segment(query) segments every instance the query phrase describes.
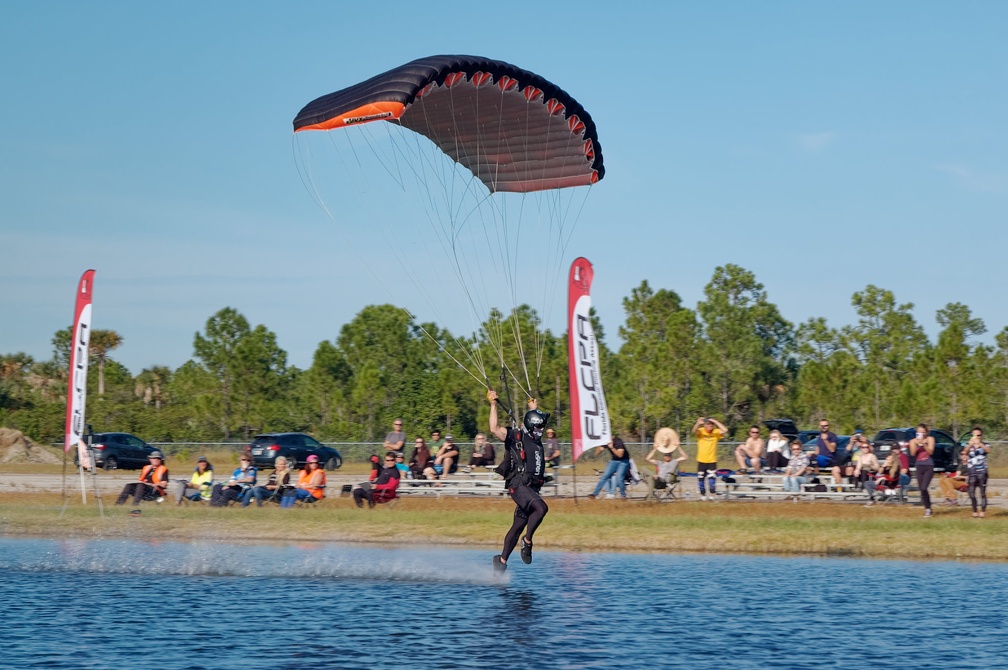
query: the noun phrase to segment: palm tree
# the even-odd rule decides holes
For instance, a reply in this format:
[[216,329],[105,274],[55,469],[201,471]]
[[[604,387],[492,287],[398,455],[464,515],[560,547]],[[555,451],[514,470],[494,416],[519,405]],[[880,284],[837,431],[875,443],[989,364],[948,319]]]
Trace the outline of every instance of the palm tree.
[[95,359],[98,364],[98,392],[99,396],[104,396],[104,370],[107,359],[108,352],[120,346],[123,342],[123,337],[115,331],[111,330],[93,330],[90,336],[89,343],[89,351],[91,356]]

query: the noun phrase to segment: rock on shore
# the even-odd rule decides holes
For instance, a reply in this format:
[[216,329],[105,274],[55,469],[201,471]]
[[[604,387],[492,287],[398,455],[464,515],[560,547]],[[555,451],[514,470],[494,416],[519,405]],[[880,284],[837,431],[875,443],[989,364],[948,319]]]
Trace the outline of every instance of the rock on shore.
[[62,462],[61,458],[55,454],[50,448],[36,444],[29,439],[19,430],[4,427],[0,427],[0,463],[33,463],[58,464]]

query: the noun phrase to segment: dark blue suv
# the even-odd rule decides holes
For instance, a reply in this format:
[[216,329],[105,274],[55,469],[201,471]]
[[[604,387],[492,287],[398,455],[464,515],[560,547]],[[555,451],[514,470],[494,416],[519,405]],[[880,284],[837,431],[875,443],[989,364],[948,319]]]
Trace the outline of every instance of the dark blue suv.
[[309,455],[317,455],[323,468],[331,471],[340,468],[342,464],[342,457],[337,450],[322,444],[307,434],[295,432],[256,435],[246,451],[252,457],[255,467],[274,467],[274,462],[277,456],[284,456],[287,460],[289,469],[294,470],[304,465]]

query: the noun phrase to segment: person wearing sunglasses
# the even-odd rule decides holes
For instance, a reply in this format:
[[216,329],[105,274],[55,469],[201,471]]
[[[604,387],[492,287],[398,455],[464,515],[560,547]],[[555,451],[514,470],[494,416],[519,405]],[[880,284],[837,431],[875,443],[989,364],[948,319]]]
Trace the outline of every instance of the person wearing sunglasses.
[[364,482],[356,486],[353,490],[354,502],[358,508],[363,508],[363,501],[367,501],[369,508],[373,508],[377,502],[383,502],[396,497],[395,493],[400,482],[401,474],[396,462],[398,452],[390,451],[384,455],[381,467],[377,470],[377,475],[373,481]]
[[735,451],[735,457],[739,465],[739,473],[744,474],[748,472],[748,468],[752,468],[753,474],[759,475],[763,464],[764,442],[760,435],[760,428],[754,425],[750,427],[747,438],[744,443],[740,444]]

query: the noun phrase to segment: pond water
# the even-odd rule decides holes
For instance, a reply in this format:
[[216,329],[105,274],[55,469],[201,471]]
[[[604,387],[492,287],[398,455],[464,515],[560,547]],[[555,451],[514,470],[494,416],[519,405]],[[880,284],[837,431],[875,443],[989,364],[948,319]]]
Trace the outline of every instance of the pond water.
[[0,601],[4,625],[2,667],[19,668],[308,669],[337,668],[880,668],[1008,668],[1008,645],[1005,641],[1008,565],[996,564],[703,555],[640,555],[537,552],[532,566],[513,557],[505,580],[493,576],[487,551],[413,547],[381,548],[324,544],[260,545],[0,538]]

